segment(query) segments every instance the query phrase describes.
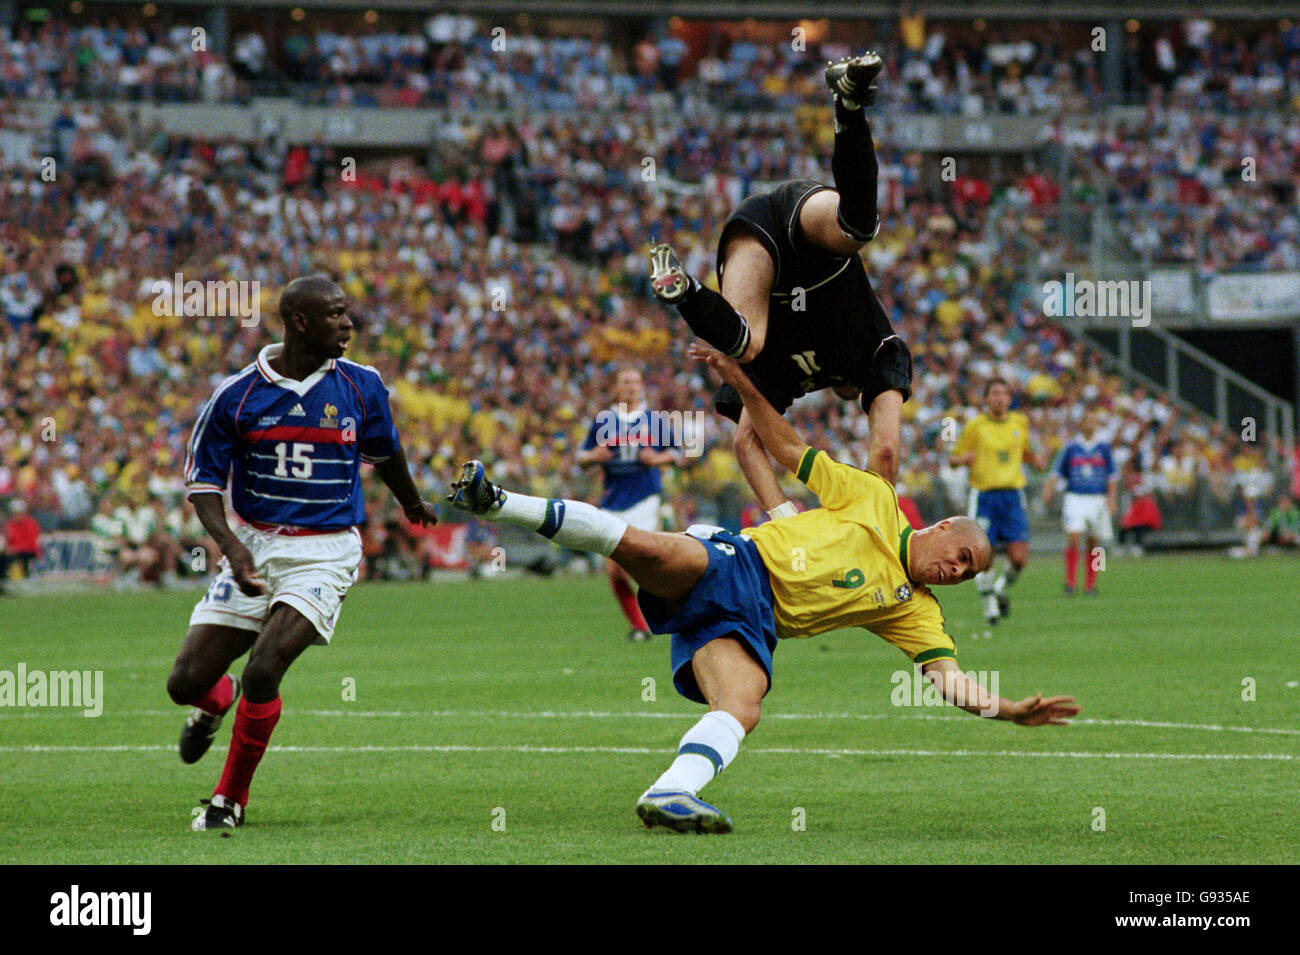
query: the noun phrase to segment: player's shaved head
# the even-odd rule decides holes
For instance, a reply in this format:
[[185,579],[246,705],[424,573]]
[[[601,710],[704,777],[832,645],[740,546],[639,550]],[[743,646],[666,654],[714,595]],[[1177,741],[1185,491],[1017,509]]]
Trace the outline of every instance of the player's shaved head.
[[994,553],[990,540],[978,521],[967,516],[955,516],[948,519],[952,529],[951,533],[958,539],[972,547],[976,557],[974,568],[978,573],[984,571],[992,564]]
[[913,533],[909,547],[909,573],[914,580],[930,585],[947,585],[960,583],[989,568],[993,560],[993,549],[986,533],[977,521],[965,516],[952,516]]
[[279,299],[279,313],[284,326],[285,347],[291,354],[310,356],[302,360],[311,370],[323,360],[338,358],[343,354],[351,337],[353,326],[347,313],[349,304],[347,294],[328,277],[319,274],[296,278],[287,284]]
[[290,316],[297,314],[312,315],[324,310],[325,305],[328,301],[344,294],[341,288],[326,276],[320,275],[312,275],[297,278],[289,282],[282,293],[279,303],[279,312],[281,319],[287,323]]

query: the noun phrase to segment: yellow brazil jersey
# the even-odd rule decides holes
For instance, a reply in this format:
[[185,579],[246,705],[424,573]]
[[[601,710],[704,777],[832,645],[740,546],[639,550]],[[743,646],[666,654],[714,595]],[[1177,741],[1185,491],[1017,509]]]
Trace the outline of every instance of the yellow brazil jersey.
[[899,507],[893,487],[879,475],[838,463],[824,453],[808,447],[801,459],[797,475],[819,498],[821,507],[742,531],[757,547],[768,572],[775,600],[774,613],[777,634],[781,637],[807,637],[837,628],[864,627],[901,649],[918,664],[940,657],[955,657],[954,642],[945,632],[940,606],[928,588],[910,579],[906,565],[911,528]]
[[958,454],[975,451],[975,458],[970,469],[970,485],[977,491],[1023,488],[1026,482],[1023,467],[1023,461],[1029,440],[1029,421],[1022,412],[1010,411],[999,421],[985,413],[981,413],[964,427],[951,453]]

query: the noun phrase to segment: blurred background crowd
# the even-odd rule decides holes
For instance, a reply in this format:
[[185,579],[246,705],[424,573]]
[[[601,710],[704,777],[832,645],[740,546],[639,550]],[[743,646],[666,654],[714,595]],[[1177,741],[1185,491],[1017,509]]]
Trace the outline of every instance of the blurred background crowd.
[[[595,493],[574,457],[594,413],[611,404],[613,374],[627,361],[643,370],[652,407],[707,412],[713,384],[685,358],[686,330],[649,297],[644,252],[649,242],[671,241],[691,273],[712,280],[715,240],[730,209],[761,184],[801,176],[829,181],[830,109],[819,71],[826,57],[851,51],[811,43],[807,52],[735,39],[690,62],[672,35],[620,45],[583,38],[508,36],[501,51],[480,23],[440,16],[404,33],[238,32],[228,61],[193,49],[190,28],[131,19],[21,25],[0,38],[0,500],[9,502],[16,561],[38,529],[91,529],[118,570],[144,582],[204,571],[208,542],[183,498],[181,463],[190,426],[214,386],[278,336],[277,293],[290,278],[315,271],[332,275],[354,299],[351,358],[375,365],[386,379],[417,482],[434,494],[467,456],[493,460],[503,483],[546,495]],[[1205,27],[1194,20],[1132,45],[1124,88],[1148,120],[1058,122],[1055,135],[1077,160],[1068,182],[1033,167],[963,176],[936,189],[919,174],[920,158],[878,139],[885,225],[863,254],[876,293],[915,358],[915,393],[904,409],[902,485],[928,519],[965,507],[965,473],[946,464],[955,429],[980,410],[984,382],[998,376],[1012,382],[1042,450],[1051,455],[1073,436],[1085,408],[1099,408],[1123,475],[1125,506],[1201,494],[1251,528],[1264,524],[1281,496],[1300,496],[1300,452],[1275,448],[1295,469],[1267,468],[1264,448],[1111,374],[1102,356],[1045,315],[1032,267],[1078,257],[1051,219],[1060,204],[1105,203],[1134,253],[1211,270],[1300,268],[1300,220],[1293,187],[1300,174],[1300,26]],[[1075,46],[1035,25],[982,34],[921,27],[904,17],[888,42],[880,110],[963,114],[1086,111],[1099,93],[1086,33]],[[445,106],[451,119],[425,164],[403,155],[371,158],[347,181],[331,148],[266,140],[253,144],[170,135],[101,100],[237,102],[271,88],[289,88],[306,103]],[[706,453],[668,478],[680,526],[698,516],[735,521],[749,499],[730,448],[730,425],[705,414]],[[178,272],[197,280],[236,278],[260,283],[260,322],[157,314],[153,301]],[[797,402],[790,417],[813,443],[862,465],[868,421],[856,407],[823,392]],[[376,482],[366,482],[373,501],[366,547],[373,568],[428,562]],[[1241,203],[1231,182],[1247,139],[1261,180],[1293,185]],[[1261,104],[1287,109],[1257,123],[1201,111]],[[66,101],[53,124],[37,118],[32,102],[56,97]],[[55,156],[61,174],[51,183],[39,175],[41,156]],[[525,108],[508,121],[481,111],[494,103]],[[611,122],[583,122],[582,109],[613,110]],[[476,531],[470,539],[486,561],[492,541]]]

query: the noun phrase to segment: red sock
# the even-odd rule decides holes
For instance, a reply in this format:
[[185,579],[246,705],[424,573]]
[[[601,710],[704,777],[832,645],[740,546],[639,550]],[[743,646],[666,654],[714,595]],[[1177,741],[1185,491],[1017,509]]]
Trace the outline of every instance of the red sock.
[[1095,558],[1090,552],[1086,564],[1086,572],[1085,583],[1086,589],[1090,591],[1095,588],[1097,573]]
[[232,704],[234,695],[234,680],[229,674],[225,674],[208,690],[207,694],[194,705],[199,709],[207,713],[219,715],[224,715]]
[[214,795],[221,795],[244,806],[248,803],[251,780],[264,753],[271,735],[279,719],[281,711],[281,697],[277,697],[269,703],[253,703],[242,697],[237,706],[231,744],[221,778],[214,791]]
[[626,579],[621,576],[611,578],[613,589],[625,615],[633,629],[648,631],[649,627],[639,607],[636,597]]
[[1066,585],[1072,589],[1076,586],[1077,574],[1077,567],[1079,556],[1077,549],[1067,546],[1065,553],[1065,563]]

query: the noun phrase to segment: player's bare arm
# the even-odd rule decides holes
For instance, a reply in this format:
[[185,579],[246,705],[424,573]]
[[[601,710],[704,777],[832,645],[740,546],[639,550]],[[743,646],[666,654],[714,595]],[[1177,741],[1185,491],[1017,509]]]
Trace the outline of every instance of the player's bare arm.
[[886,479],[891,485],[896,484],[900,455],[901,412],[904,399],[902,392],[892,389],[881,392],[873,401],[868,412],[869,435],[867,467]]
[[374,465],[375,472],[393,494],[402,508],[405,516],[411,523],[427,526],[431,526],[437,523],[435,505],[428,501],[423,500],[410,474],[407,458],[403,450],[399,450],[396,454]]
[[735,360],[700,342],[695,342],[689,347],[688,354],[692,359],[704,361],[737,391],[744,404],[754,428],[767,451],[778,464],[790,471],[797,471],[800,458],[808,444],[761,394]]
[[786,504],[786,497],[773,470],[766,448],[754,427],[748,409],[743,409],[740,414],[733,437],[733,449],[742,472],[758,499],[761,506],[772,516],[774,510]]
[[220,493],[195,493],[190,498],[200,521],[229,563],[234,577],[241,591],[248,596],[256,596],[266,593],[265,583],[255,569],[255,561],[250,551],[234,534],[227,521],[223,497]]
[[1041,693],[1018,701],[1013,701],[991,694],[961,670],[954,659],[942,658],[923,664],[922,671],[949,703],[977,716],[1011,721],[1023,726],[1068,725],[1069,719],[1079,713],[1080,707],[1074,704],[1074,697],[1068,696],[1043,697]]
[[671,449],[657,450],[645,448],[639,452],[638,457],[639,463],[652,467],[658,467],[671,465],[680,466],[684,463],[684,457],[680,452]]
[[1051,503],[1053,499],[1057,481],[1057,476],[1054,472],[1047,475],[1043,483],[1041,498],[1045,507],[1050,507]]
[[580,466],[586,468],[591,467],[611,461],[615,456],[612,448],[598,445],[596,448],[579,452],[577,459]]

